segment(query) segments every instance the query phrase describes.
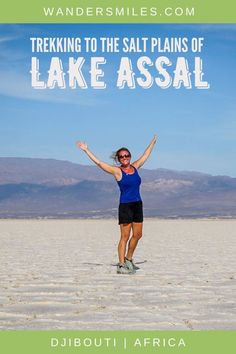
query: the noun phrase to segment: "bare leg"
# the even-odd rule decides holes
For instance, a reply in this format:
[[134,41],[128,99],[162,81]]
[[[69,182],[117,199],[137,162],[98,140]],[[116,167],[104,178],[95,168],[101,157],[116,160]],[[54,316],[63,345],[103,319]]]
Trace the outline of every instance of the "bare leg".
[[133,256],[133,254],[137,246],[139,240],[142,236],[142,233],[143,223],[134,223],[133,222],[132,227],[133,234],[129,242],[128,248],[127,257],[129,260],[132,260]]
[[121,224],[120,227],[121,235],[120,240],[118,246],[118,252],[119,260],[120,264],[124,264],[125,260],[126,248],[130,235],[132,224],[133,223],[128,223],[130,224]]

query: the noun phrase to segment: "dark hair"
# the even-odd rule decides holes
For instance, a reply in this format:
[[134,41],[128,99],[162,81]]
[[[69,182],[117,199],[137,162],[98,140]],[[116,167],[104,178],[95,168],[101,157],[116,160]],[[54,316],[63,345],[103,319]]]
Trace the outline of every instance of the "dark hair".
[[117,151],[116,151],[112,153],[111,157],[117,165],[120,161],[119,160],[119,155],[121,151],[127,151],[131,158],[131,154],[128,148],[124,147],[119,148]]

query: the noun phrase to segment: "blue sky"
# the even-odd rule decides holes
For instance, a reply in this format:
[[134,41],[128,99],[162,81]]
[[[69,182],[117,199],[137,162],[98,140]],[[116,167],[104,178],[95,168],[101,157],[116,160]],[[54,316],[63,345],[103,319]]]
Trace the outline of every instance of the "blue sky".
[[[109,158],[112,152],[121,146],[127,146],[132,152],[134,158],[138,157],[156,132],[159,138],[157,146],[145,167],[153,169],[158,167],[179,170],[190,170],[204,172],[216,175],[227,175],[236,177],[236,101],[235,96],[236,68],[236,25],[40,25],[0,25],[0,124],[1,128],[0,151],[1,156],[52,158],[86,164],[91,164],[86,156],[76,148],[74,142],[78,140],[86,141],[95,155],[108,162],[112,162]],[[80,37],[91,36],[98,37],[105,36],[136,37],[140,36],[155,37],[204,37],[204,48],[200,55],[203,60],[204,79],[211,83],[210,90],[187,89],[183,88],[178,90],[171,88],[163,90],[154,84],[148,91],[138,87],[133,90],[128,89],[118,90],[115,85],[116,71],[122,53],[105,54],[107,61],[105,73],[106,90],[87,89],[65,90],[33,90],[30,83],[31,47],[29,37]],[[51,54],[36,55],[40,58],[40,70],[44,78],[48,69]],[[191,67],[193,53],[177,54],[188,58]],[[68,54],[55,54],[61,57],[66,68]],[[143,54],[128,54],[133,61]],[[176,54],[163,53],[174,61]],[[154,60],[159,54],[145,53]],[[73,56],[84,56],[88,59],[90,54],[73,54]],[[89,70],[86,60],[85,69]]]

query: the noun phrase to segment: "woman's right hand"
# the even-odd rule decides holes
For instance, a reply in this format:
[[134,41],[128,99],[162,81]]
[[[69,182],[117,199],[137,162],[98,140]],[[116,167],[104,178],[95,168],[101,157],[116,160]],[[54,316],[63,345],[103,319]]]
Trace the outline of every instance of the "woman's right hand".
[[88,145],[86,143],[79,141],[76,142],[77,147],[84,151],[88,150]]

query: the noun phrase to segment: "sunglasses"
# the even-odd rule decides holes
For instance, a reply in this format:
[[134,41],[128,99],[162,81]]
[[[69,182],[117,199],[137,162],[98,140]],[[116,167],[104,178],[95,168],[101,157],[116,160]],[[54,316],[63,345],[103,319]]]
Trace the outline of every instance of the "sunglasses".
[[126,154],[124,155],[119,155],[118,157],[119,159],[128,158],[130,157],[130,154]]

